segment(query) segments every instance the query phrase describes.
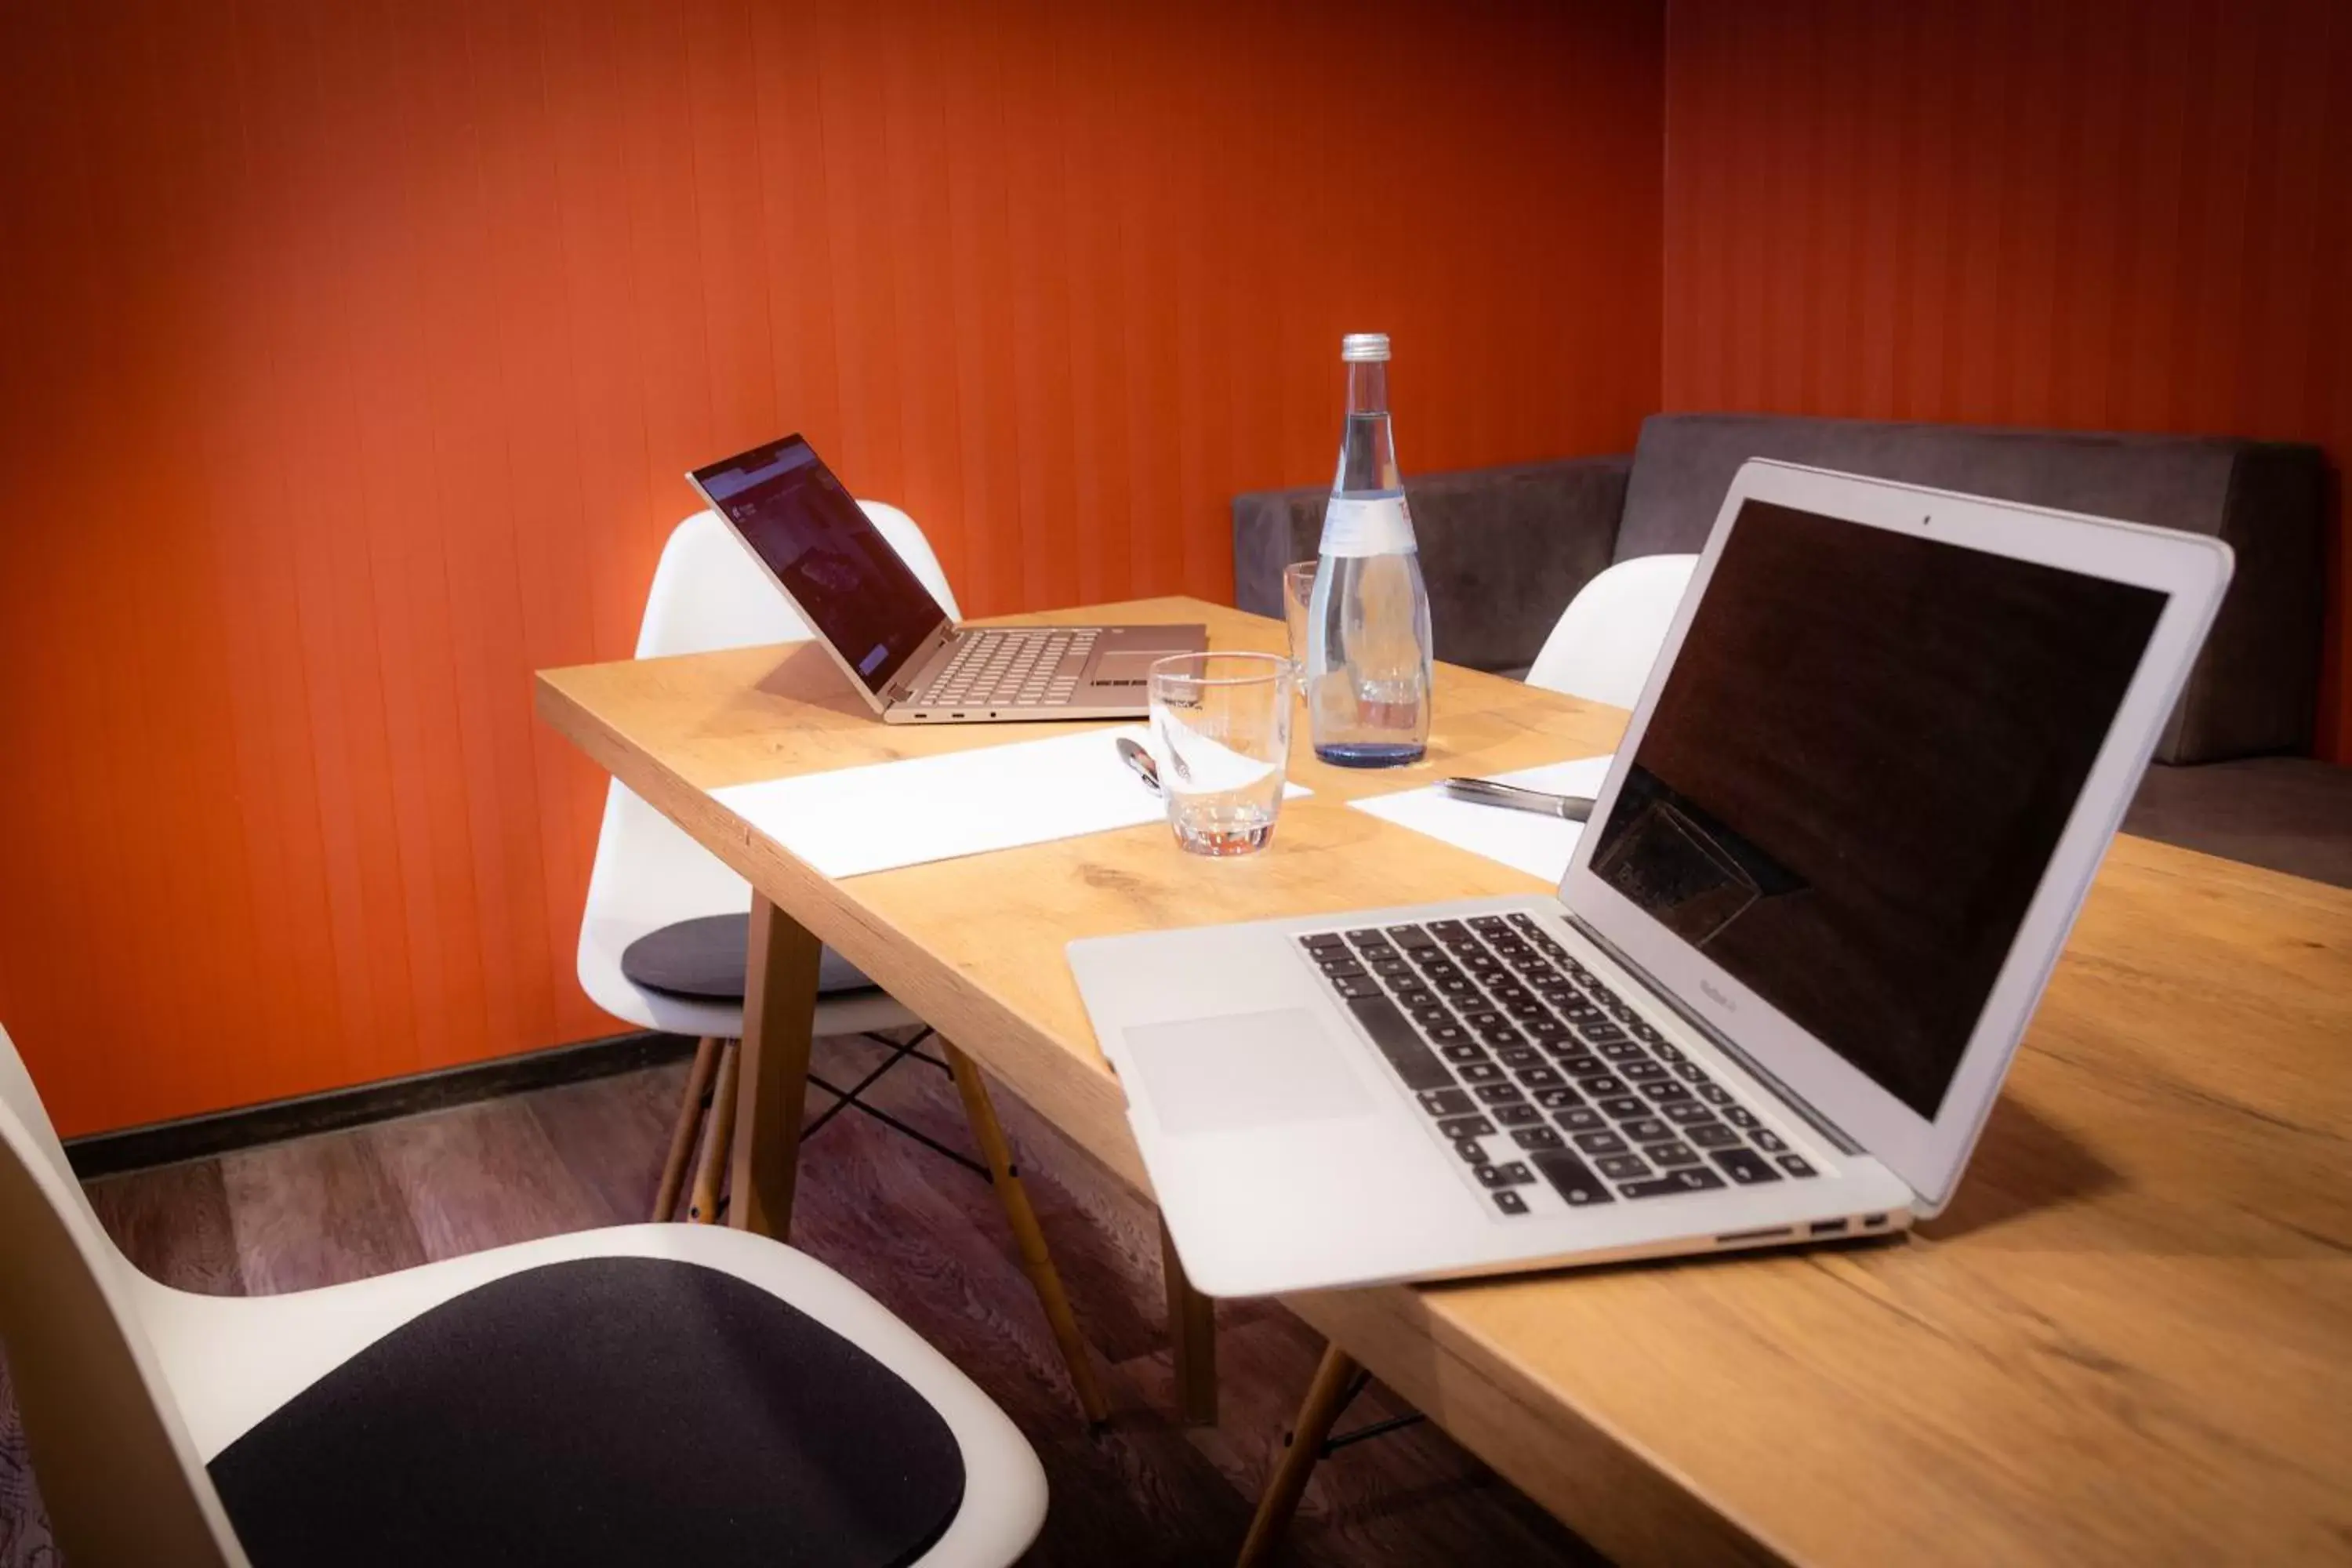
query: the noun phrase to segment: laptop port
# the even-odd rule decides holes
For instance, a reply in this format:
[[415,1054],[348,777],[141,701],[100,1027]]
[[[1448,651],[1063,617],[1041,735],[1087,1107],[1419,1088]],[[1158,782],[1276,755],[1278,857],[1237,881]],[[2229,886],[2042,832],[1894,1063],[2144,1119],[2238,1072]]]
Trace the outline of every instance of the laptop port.
[[1845,1218],[1811,1223],[1808,1228],[1808,1235],[1814,1237],[1832,1236],[1845,1233],[1850,1226]]
[[1888,1215],[1884,1213],[1864,1215],[1862,1220],[1863,1226],[1867,1228],[1883,1228],[1888,1224]]
[[1720,1234],[1715,1238],[1717,1245],[1733,1245],[1754,1241],[1793,1237],[1794,1232],[1791,1226],[1779,1226],[1732,1233]]

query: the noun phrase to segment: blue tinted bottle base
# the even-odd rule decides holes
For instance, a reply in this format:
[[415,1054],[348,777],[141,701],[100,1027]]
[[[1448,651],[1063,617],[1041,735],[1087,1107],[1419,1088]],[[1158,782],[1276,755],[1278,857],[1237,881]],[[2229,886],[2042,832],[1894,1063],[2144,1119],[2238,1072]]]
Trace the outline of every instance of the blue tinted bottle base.
[[1316,746],[1314,751],[1318,760],[1333,765],[1359,768],[1372,768],[1405,765],[1421,761],[1425,753],[1425,746],[1414,744],[1370,742],[1351,742]]

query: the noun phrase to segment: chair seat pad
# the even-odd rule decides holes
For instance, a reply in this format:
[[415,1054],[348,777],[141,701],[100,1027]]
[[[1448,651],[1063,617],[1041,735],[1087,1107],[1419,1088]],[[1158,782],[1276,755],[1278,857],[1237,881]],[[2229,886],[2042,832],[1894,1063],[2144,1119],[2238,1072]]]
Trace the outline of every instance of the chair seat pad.
[[[694,999],[740,1002],[743,996],[749,935],[748,913],[698,917],[664,926],[632,942],[620,956],[621,972],[628,981],[647,990]],[[820,957],[818,994],[830,994],[873,988],[873,982],[840,954],[826,947]]]
[[311,1385],[220,1453],[208,1468],[255,1568],[438,1564],[696,1564],[699,1568],[887,1568],[909,1563],[940,1538],[962,1504],[965,1468],[953,1434],[929,1403],[872,1356],[793,1307],[735,1276],[695,1263],[630,1257],[571,1260],[524,1270],[454,1298],[397,1329]]

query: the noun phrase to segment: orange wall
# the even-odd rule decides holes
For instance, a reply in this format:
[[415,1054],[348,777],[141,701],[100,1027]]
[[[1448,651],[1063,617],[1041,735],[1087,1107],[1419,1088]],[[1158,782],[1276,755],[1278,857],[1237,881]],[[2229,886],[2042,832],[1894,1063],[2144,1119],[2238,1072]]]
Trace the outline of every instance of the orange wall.
[[110,0],[8,8],[0,35],[0,1008],[68,1132],[135,1123],[609,1033],[571,977],[600,778],[530,717],[533,668],[626,655],[658,542],[688,504],[682,469],[792,426],[806,430],[861,492],[903,503],[928,528],[971,612],[1229,587],[1228,497],[1323,477],[1337,437],[1340,332],[1394,332],[1403,458],[1422,470],[1625,447],[1658,395],[1662,11],[1656,4],[1328,5],[599,4]]
[[[2322,442],[2339,475],[2352,456],[2352,7],[2338,0],[1880,3],[1875,0],[1671,0],[1668,12],[1664,402],[1668,406],[2242,435]],[[2352,576],[2338,517],[2320,721],[2322,753],[2352,762]]]

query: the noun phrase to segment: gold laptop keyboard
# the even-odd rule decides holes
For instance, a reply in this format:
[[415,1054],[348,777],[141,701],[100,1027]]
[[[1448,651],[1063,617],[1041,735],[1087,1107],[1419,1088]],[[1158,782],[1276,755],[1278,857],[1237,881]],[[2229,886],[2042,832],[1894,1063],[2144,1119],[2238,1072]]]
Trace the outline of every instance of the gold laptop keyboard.
[[1060,705],[1070,700],[1098,633],[1094,629],[1008,628],[962,633],[949,662],[916,700],[923,705],[1030,707]]

